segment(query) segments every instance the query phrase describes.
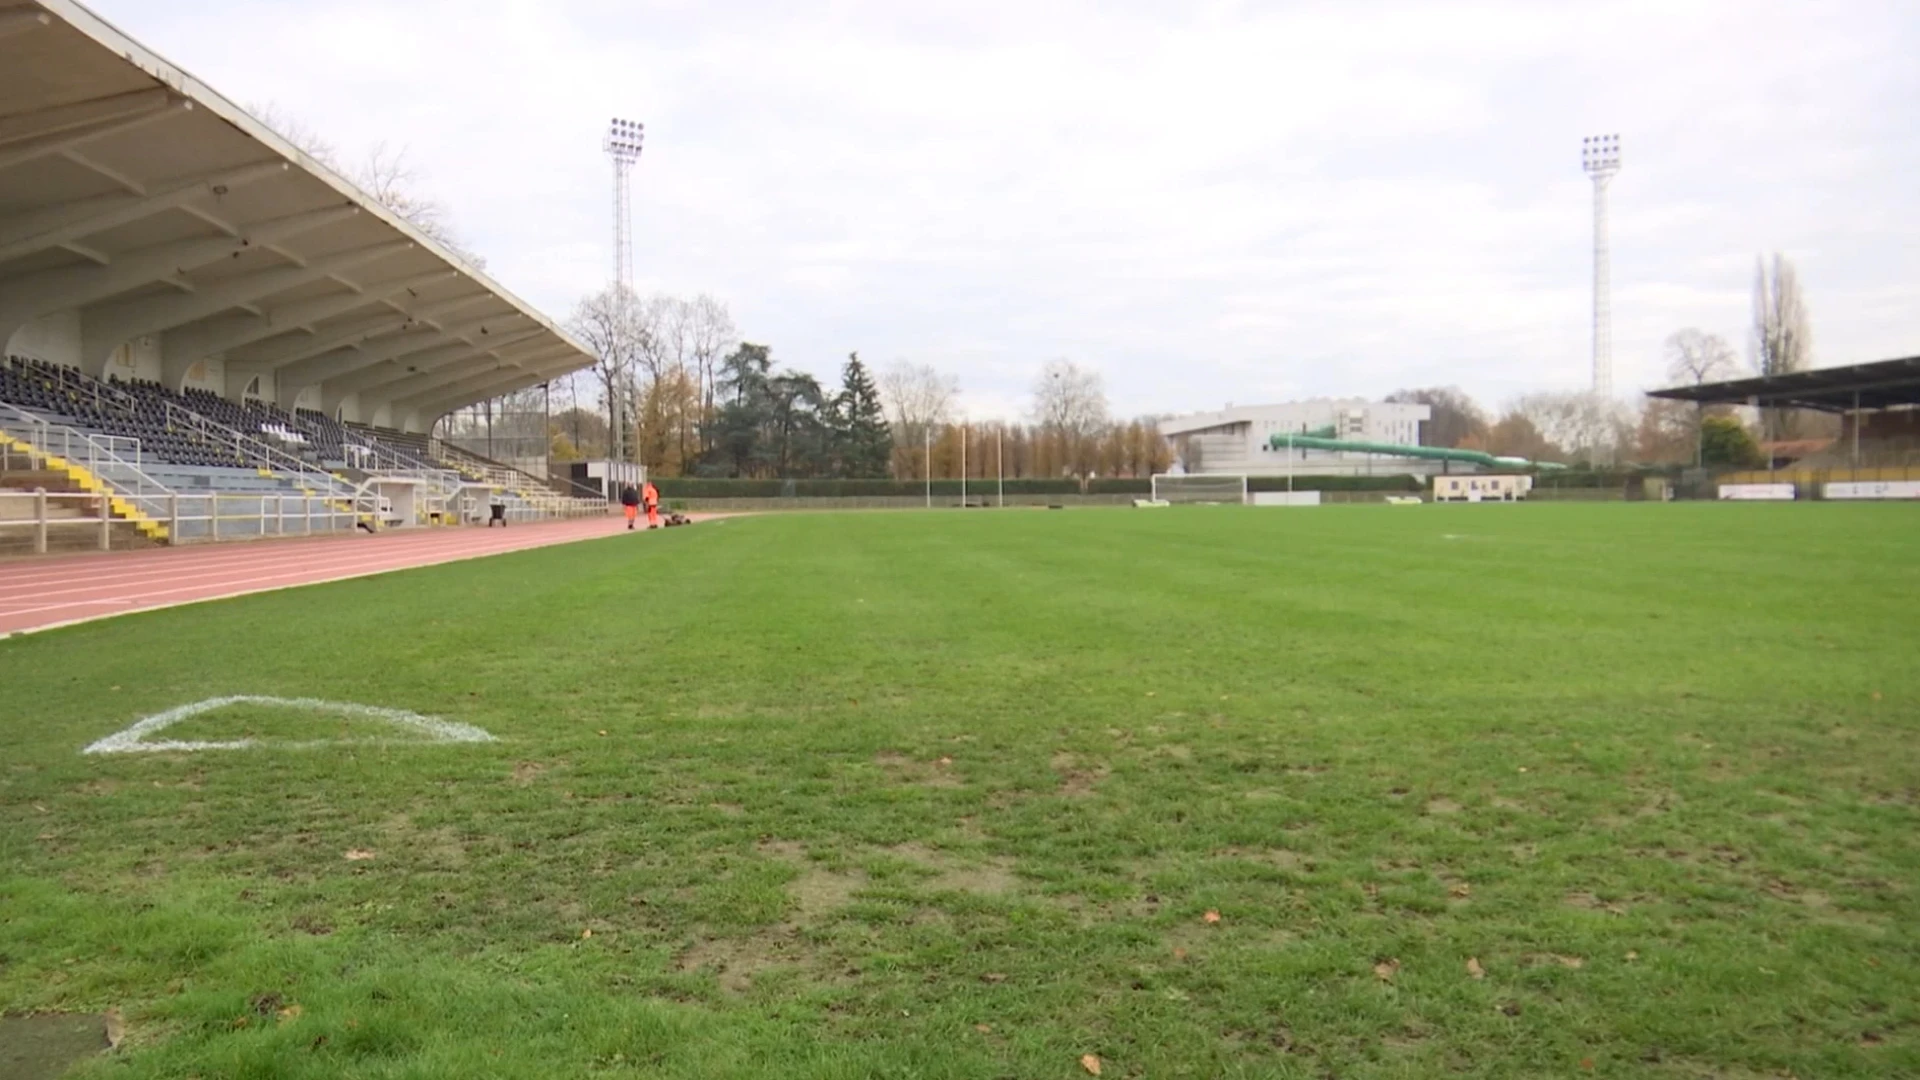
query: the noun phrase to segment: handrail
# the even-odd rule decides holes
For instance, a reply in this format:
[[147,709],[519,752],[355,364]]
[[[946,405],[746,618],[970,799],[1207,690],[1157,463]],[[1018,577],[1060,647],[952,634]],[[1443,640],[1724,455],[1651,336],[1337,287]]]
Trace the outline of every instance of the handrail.
[[150,516],[155,516],[151,506],[141,504],[173,494],[172,490],[117,453],[109,439],[133,443],[137,456],[138,440],[97,435],[52,421],[7,402],[0,402],[0,430],[9,431],[45,457],[54,456],[82,465],[108,485],[116,495],[133,502]]

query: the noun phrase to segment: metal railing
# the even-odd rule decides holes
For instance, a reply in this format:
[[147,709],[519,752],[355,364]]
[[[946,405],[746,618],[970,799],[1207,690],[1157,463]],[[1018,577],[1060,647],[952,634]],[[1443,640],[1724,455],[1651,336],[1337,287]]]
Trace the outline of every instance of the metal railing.
[[[47,457],[57,457],[83,468],[106,484],[111,492],[153,519],[161,501],[173,491],[144,472],[140,465],[139,440],[91,433],[51,421],[6,402],[0,402],[0,430],[29,448],[24,455],[36,463],[29,467],[45,467]],[[9,454],[20,454],[19,450],[8,447]]]
[[113,527],[116,522],[132,528],[131,523],[113,516],[108,498],[91,492],[50,492],[41,487],[30,491],[0,491],[0,551],[25,530],[31,537],[31,550],[37,554],[47,554],[53,530],[91,530],[96,537],[95,546],[102,551],[111,550]]
[[163,519],[175,543],[185,544],[349,533],[375,513],[372,503],[361,497],[345,499],[299,493],[239,493],[211,492],[170,495]]

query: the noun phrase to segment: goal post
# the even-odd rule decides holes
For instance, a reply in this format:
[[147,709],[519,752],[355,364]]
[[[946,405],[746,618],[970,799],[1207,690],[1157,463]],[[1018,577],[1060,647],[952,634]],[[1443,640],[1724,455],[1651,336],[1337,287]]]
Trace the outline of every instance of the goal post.
[[1154,474],[1151,478],[1152,496],[1155,501],[1173,504],[1245,504],[1248,499],[1247,475],[1241,474],[1204,474]]

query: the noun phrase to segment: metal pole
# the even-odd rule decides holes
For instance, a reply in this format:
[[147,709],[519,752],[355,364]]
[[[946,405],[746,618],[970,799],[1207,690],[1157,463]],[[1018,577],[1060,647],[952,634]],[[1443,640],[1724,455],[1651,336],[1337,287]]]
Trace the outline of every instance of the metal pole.
[[967,424],[963,422],[961,429],[961,468],[960,466],[962,508],[966,508],[967,504],[967,444],[969,432]]
[[926,508],[931,509],[931,426],[929,422],[924,433],[924,448],[923,453],[926,490]]
[[996,463],[997,485],[997,503],[1000,508],[1004,508],[1004,477],[1003,444],[1004,423],[996,427]]
[[[1853,394],[1851,464],[1857,470],[1860,465],[1860,455],[1859,451],[1861,419],[1859,393],[1857,389]],[[1854,480],[1860,479],[1855,475]]]
[[110,495],[103,489],[98,500],[101,527],[99,537],[99,550],[104,551],[110,550],[111,542],[111,508]]
[[181,543],[179,509],[179,497],[177,493],[168,495],[168,533],[171,543],[176,544]]
[[209,535],[212,541],[218,541],[219,515],[219,495],[215,492],[207,497],[208,501]]
[[46,554],[48,547],[47,493],[43,487],[36,487],[34,491],[35,499],[35,520],[34,549],[36,554]]

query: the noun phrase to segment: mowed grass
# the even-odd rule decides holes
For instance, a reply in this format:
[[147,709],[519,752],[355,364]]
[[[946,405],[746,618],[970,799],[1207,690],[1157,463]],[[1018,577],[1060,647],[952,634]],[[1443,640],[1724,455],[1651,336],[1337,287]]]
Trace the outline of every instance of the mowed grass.
[[[1072,1077],[1093,1054],[1104,1077],[1892,1076],[1920,1072],[1920,509],[1898,505],[1550,505],[819,515],[751,517],[130,617],[0,642],[0,1006],[17,1011],[121,1009],[128,1042],[81,1073],[122,1077]],[[80,748],[153,712],[228,693],[311,697],[415,710],[487,728],[497,743],[383,742],[362,720],[248,710],[193,718],[193,738],[261,738],[255,749],[83,758]]]

